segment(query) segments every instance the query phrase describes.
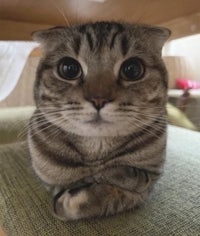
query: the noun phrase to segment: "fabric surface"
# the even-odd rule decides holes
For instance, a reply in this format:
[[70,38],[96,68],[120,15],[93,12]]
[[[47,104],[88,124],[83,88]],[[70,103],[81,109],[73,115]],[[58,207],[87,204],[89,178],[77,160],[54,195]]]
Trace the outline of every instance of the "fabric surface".
[[200,133],[170,126],[169,131],[167,157],[163,175],[156,185],[147,203],[143,206],[133,211],[120,214],[111,217],[98,219],[82,220],[75,222],[62,222],[54,218],[51,214],[50,209],[51,201],[48,195],[42,187],[32,171],[29,157],[27,147],[25,142],[0,146],[0,223],[6,232],[8,236],[65,236],[72,235],[91,236],[98,235],[121,236],[134,235],[155,236],[159,235],[164,236],[172,235],[189,236],[196,236],[200,235],[200,156]]
[[7,143],[15,142],[18,141],[23,140],[26,138],[27,128],[28,121],[35,108],[31,106],[26,106],[28,107],[12,108],[6,108],[0,109],[0,145]]

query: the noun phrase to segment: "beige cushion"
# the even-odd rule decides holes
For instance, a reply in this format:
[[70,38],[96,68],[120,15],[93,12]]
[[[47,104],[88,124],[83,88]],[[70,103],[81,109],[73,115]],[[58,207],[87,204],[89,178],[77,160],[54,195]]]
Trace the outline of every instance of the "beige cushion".
[[195,236],[200,235],[200,137],[200,133],[174,127],[170,127],[168,141],[167,157],[164,174],[155,187],[148,202],[143,206],[133,211],[120,214],[111,217],[98,219],[82,220],[75,222],[70,222],[64,223],[56,219],[51,215],[50,210],[51,200],[32,171],[31,164],[26,143],[24,142],[7,145],[1,145],[0,150],[0,223],[6,231],[8,236],[56,236],[79,235],[83,236],[106,235],[125,236],[129,235],[170,236],[174,235],[179,236]]
[[14,142],[18,141],[23,140],[26,138],[26,134],[28,122],[29,119],[34,110],[34,107],[30,106],[26,107],[6,108],[1,108],[0,111],[0,145],[2,144]]

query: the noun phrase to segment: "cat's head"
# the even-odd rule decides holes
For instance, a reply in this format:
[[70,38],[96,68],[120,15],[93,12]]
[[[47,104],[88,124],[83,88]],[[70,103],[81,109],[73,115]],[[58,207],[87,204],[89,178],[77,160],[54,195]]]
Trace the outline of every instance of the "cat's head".
[[89,24],[66,27],[58,27],[51,29],[40,31],[33,34],[34,39],[41,43],[43,54],[38,67],[37,75],[34,92],[37,109],[38,108],[45,114],[46,118],[68,132],[83,136],[111,136],[128,135],[140,129],[146,125],[154,122],[157,118],[162,117],[165,112],[165,108],[167,89],[167,75],[165,67],[161,59],[161,51],[164,43],[171,33],[168,29],[157,27],[153,27],[145,25],[110,22],[99,22]]

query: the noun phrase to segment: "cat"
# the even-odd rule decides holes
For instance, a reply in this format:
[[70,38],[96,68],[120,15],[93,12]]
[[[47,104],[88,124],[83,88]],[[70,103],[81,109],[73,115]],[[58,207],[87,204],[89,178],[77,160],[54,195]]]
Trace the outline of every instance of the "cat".
[[36,109],[30,120],[28,135],[28,140],[33,169],[51,194],[53,199],[53,212],[61,220],[68,221],[86,218],[112,215],[124,211],[134,209],[145,202],[154,184],[162,172],[165,157],[166,141],[166,107],[168,78],[166,69],[161,58],[161,50],[170,33],[169,29],[139,24],[133,24],[117,22],[98,22],[64,27],[57,27],[33,33],[33,38],[41,44],[42,56],[38,67],[34,89],[34,96]]

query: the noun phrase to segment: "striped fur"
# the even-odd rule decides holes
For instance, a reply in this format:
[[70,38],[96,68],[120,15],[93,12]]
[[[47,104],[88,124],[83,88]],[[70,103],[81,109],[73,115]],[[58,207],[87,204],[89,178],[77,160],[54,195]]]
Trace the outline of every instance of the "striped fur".
[[[169,35],[169,31],[163,28],[134,24],[133,25],[115,22],[100,22],[89,24],[55,28],[34,33],[34,38],[41,43],[43,54],[38,68],[34,91],[36,110],[30,121],[28,138],[33,167],[36,173],[45,184],[54,197],[54,212],[61,220],[70,220],[114,214],[126,210],[131,209],[140,204],[145,200],[155,181],[160,175],[164,159],[166,140],[166,112],[165,108],[167,93],[167,73],[161,58],[161,51],[163,44]],[[121,63],[131,57],[137,57],[143,61],[145,68],[143,78],[136,82],[125,81],[120,78],[119,73]],[[75,81],[62,80],[57,73],[57,65],[59,60],[67,56],[78,60],[83,70],[83,77]],[[105,98],[108,103],[98,112],[92,104],[91,100],[94,96]]]

